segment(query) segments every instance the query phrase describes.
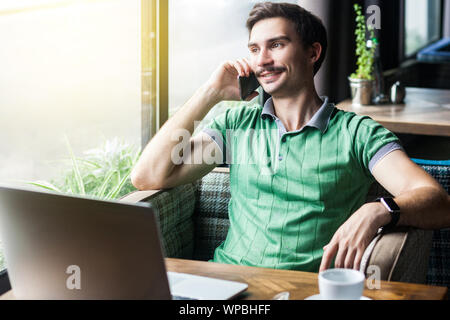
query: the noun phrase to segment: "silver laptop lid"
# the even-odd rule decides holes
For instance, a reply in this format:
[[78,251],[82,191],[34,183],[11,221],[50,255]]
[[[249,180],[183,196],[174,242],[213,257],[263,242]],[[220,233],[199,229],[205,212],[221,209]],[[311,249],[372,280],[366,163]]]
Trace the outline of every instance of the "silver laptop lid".
[[3,243],[5,258],[9,276],[15,297],[21,299],[171,299],[155,214],[150,205],[145,203],[133,204],[111,201],[104,201],[10,187],[0,185],[0,237]]

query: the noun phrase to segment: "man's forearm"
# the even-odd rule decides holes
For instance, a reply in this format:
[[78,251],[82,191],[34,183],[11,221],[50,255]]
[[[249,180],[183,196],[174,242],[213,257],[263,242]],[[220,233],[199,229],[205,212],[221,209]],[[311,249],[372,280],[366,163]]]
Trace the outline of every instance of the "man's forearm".
[[198,89],[195,93],[163,126],[155,135],[144,149],[141,156],[132,173],[131,178],[134,185],[144,188],[151,188],[157,186],[164,179],[169,176],[175,166],[171,157],[172,151],[175,146],[180,143],[179,138],[180,130],[187,130],[191,136],[193,134],[195,121],[201,121],[206,115],[212,107],[220,101],[215,90],[205,85]]
[[[448,227],[450,227],[450,208],[449,197],[443,189],[439,189],[432,187],[422,187],[404,193],[394,198],[397,204],[400,208],[400,218],[398,222],[398,226],[409,226],[424,229],[438,229]],[[383,210],[383,213],[381,213],[379,221],[380,227],[390,222],[390,215],[387,210]],[[379,207],[384,206],[379,202]]]

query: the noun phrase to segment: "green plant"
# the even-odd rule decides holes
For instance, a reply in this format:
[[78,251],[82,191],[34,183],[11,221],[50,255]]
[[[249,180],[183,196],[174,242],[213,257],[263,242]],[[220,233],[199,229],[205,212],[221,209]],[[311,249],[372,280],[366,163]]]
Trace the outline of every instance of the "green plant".
[[357,68],[355,73],[351,74],[350,78],[358,79],[362,79],[373,80],[373,71],[374,57],[376,46],[376,42],[374,38],[374,32],[372,27],[370,25],[369,28],[370,38],[372,39],[370,49],[366,45],[366,24],[364,15],[362,13],[362,9],[360,5],[354,3],[354,8],[356,15],[356,27],[355,31],[356,39],[356,46]]
[[42,188],[60,193],[80,195],[109,200],[119,198],[124,195],[136,190],[131,183],[130,176],[132,170],[140,155],[140,148],[126,143],[115,138],[111,140],[105,141],[103,147],[86,151],[83,157],[75,157],[67,137],[65,137],[70,157],[70,166],[57,178],[50,181],[35,181],[26,183]]

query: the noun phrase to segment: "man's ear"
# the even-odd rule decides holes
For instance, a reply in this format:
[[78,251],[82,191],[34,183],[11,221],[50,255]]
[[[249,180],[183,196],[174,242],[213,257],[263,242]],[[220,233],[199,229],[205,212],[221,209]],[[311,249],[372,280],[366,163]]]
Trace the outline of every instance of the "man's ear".
[[314,63],[318,61],[321,55],[322,51],[322,47],[320,43],[318,42],[316,42],[312,44],[310,48],[310,54],[309,58],[310,58],[312,63]]

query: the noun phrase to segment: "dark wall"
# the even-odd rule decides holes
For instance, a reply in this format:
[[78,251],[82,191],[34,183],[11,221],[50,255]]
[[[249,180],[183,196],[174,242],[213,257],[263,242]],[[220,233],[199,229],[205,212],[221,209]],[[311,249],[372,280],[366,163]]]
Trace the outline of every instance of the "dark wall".
[[402,52],[401,43],[401,37],[403,26],[403,18],[401,12],[402,10],[401,5],[401,1],[396,0],[392,1],[380,0],[366,0],[365,5],[366,7],[372,4],[375,4],[379,6],[381,11],[381,30],[376,30],[376,34],[380,41],[379,47],[382,64],[384,70],[395,68],[400,65]]

